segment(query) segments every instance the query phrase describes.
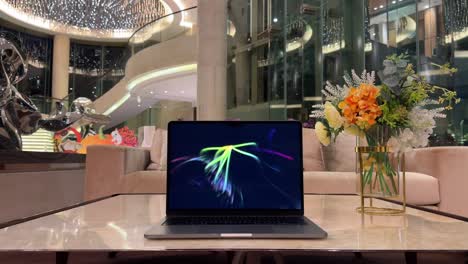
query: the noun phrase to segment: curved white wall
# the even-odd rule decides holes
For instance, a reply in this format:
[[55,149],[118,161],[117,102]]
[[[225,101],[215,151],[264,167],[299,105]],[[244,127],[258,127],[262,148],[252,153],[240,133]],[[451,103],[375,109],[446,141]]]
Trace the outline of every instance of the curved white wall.
[[[188,65],[196,65],[197,61],[197,36],[193,34],[191,35],[184,35],[171,40],[165,41],[142,50],[130,58],[126,66],[125,73],[125,77],[109,91],[97,99],[94,103],[97,112],[102,113],[110,114],[113,120],[109,126],[115,125],[135,115],[144,110],[144,108],[135,107],[135,100],[130,93],[128,85],[146,74],[153,73],[159,70],[163,73],[168,72],[166,78],[162,78],[161,74],[155,77],[153,81],[158,83],[162,79],[175,78],[182,75],[180,73],[176,75],[173,72],[169,74],[168,69],[177,68]],[[148,86],[152,79],[151,78],[140,85]],[[125,111],[126,115],[117,114],[113,115],[111,114],[116,111],[120,113]],[[190,70],[185,74],[193,74],[193,66]],[[138,87],[132,87],[134,91]]]

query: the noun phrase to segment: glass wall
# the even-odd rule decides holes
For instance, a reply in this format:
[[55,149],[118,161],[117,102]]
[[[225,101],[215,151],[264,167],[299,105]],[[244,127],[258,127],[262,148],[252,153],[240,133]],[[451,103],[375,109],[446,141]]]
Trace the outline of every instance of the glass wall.
[[113,46],[91,45],[72,42],[70,46],[70,62],[69,93],[72,98],[85,97],[94,100],[109,90],[119,81],[124,77],[124,72],[127,55],[127,50],[125,47]]
[[[389,1],[375,0],[369,0],[367,4],[369,26],[368,30],[369,40],[366,39],[366,67],[370,69],[380,69],[382,65],[379,65],[385,56],[397,52],[407,52],[411,57],[412,63],[417,66],[418,72],[427,78],[430,83],[456,90],[462,101],[453,111],[448,112],[448,118],[439,120],[434,134],[431,140],[431,145],[465,145],[467,128],[464,121],[468,116],[466,105],[468,79],[466,75],[468,71],[468,58],[466,50],[468,46],[468,0],[393,0]],[[458,68],[458,73],[453,76],[448,75],[437,69],[434,64],[442,65],[448,62]]]
[[[327,80],[342,84],[342,74],[354,68],[358,73],[365,68],[369,70],[381,70],[383,58],[394,53],[407,53],[419,72],[431,82],[457,91],[462,100],[445,120],[441,119],[430,144],[437,145],[465,144],[468,137],[468,110],[466,98],[468,94],[465,90],[468,83],[468,0],[273,0],[230,0],[228,11],[228,113],[230,118],[253,119],[286,119],[290,118],[306,121],[312,105],[321,100],[320,91]],[[443,64],[449,62],[459,69],[455,76],[444,75],[434,64]]]
[[25,53],[26,53],[28,65],[28,74],[27,78],[18,84],[17,88],[22,92],[30,97],[35,101],[40,101],[45,97],[49,97],[51,93],[51,72],[52,52],[53,38],[45,35],[39,36],[28,33],[26,29],[7,27],[7,23],[0,21],[0,32],[7,32],[7,34],[15,38]]
[[320,1],[308,0],[255,0],[249,1],[233,0],[229,2],[228,13],[228,79],[228,112],[231,117],[246,119],[272,119],[303,118],[307,115],[303,108],[304,98],[313,99],[315,94],[313,90],[314,84],[320,77],[316,76],[315,61],[315,45],[317,45],[318,16],[320,9]]
[[[70,50],[69,86],[70,100],[79,97],[86,97],[93,100],[100,96],[112,88],[124,75],[124,70],[126,61],[130,55],[127,49],[127,43],[117,46],[110,46],[82,44],[72,40]],[[28,75],[26,79],[19,83],[17,88],[32,99],[41,112],[45,113],[49,113],[53,104],[51,97],[51,91],[53,47],[53,36],[32,33],[27,29],[12,25],[7,22],[0,20],[0,32],[5,32],[15,38],[27,55],[28,67]]]
[[[344,70],[353,67],[364,68],[363,43],[356,40],[364,35],[364,1],[328,0],[233,0],[229,3],[228,14],[228,113],[232,118],[253,119],[286,119],[291,118],[301,120],[307,119],[310,106],[321,100],[320,93],[324,80],[339,81]],[[359,19],[363,24],[352,23]]]

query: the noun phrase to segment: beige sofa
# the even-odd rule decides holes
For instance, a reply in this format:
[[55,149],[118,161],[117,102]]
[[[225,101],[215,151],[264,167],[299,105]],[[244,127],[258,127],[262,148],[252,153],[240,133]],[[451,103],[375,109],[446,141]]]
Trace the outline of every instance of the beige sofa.
[[[468,216],[468,193],[466,189],[468,185],[468,148],[462,147],[438,147],[418,149],[406,155],[407,175],[407,200],[409,204],[437,208],[445,212]],[[153,157],[157,155],[163,155],[165,144],[153,144],[153,150],[148,149],[110,146],[90,146],[87,152],[85,186],[85,199],[88,200],[118,193],[166,193],[166,171],[161,169],[147,170],[147,168],[157,168],[154,163],[149,166],[152,161],[160,161],[161,157]],[[303,129],[304,187],[305,194],[356,194],[357,178],[355,171],[355,155],[354,151],[355,137],[341,137],[333,147],[322,148],[319,143],[312,129]],[[155,142],[161,141],[156,135]]]

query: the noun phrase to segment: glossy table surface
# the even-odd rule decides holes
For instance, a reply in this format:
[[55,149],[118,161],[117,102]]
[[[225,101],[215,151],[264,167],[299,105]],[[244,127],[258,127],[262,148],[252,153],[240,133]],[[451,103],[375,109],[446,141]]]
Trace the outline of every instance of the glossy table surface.
[[[421,251],[429,250],[448,251],[468,251],[468,223],[459,220],[407,207],[407,214],[402,216],[363,216],[354,210],[359,204],[359,196],[311,195],[305,195],[305,215],[326,230],[330,236],[326,239],[320,240],[279,239],[275,240],[226,239],[200,240],[168,240],[152,241],[144,239],[143,234],[152,225],[158,223],[165,214],[165,195],[120,195],[114,197],[9,227],[0,230],[0,251],[20,250],[31,251],[43,250],[54,251],[87,251],[91,250],[110,251],[132,251],[201,250],[301,250],[307,251],[322,250],[363,251],[379,251],[383,250],[400,251],[410,250]],[[398,206],[382,201],[374,201],[374,205],[383,205]]]

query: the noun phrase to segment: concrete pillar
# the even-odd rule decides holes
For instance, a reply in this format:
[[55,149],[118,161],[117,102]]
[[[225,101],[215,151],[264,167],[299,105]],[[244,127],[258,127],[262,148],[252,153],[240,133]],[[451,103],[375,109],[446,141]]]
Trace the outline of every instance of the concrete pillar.
[[70,40],[68,36],[64,35],[57,35],[54,37],[53,56],[52,79],[52,97],[62,99],[68,95],[69,85],[69,69],[70,47]]
[[424,52],[426,57],[430,58],[433,56],[433,52],[437,45],[437,17],[436,10],[433,6],[432,8],[428,8],[424,13]]
[[349,72],[349,71],[354,68],[359,75],[364,70],[365,66],[365,54],[364,50],[365,34],[364,32],[365,28],[364,24],[365,14],[365,0],[359,0],[351,1],[343,0],[344,24],[344,29],[345,48],[343,53],[343,69]]
[[227,4],[226,0],[199,0],[198,3],[198,64],[197,73],[198,77],[197,84],[197,120],[222,120],[226,118],[227,104],[227,81],[226,83],[227,74],[226,70],[227,64]]

